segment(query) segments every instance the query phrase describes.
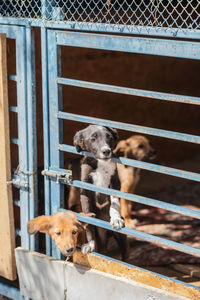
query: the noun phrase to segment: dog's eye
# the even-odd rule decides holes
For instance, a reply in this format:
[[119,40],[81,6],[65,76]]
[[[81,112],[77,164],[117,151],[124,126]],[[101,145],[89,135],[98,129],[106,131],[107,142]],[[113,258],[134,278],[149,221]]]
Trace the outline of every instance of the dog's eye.
[[91,138],[91,142],[95,142],[97,140],[95,138]]
[[144,147],[144,145],[143,144],[139,144],[138,147],[138,148],[143,149]]
[[72,233],[74,235],[78,232],[75,230],[73,230]]
[[61,232],[57,231],[59,232],[55,232],[57,236],[60,236],[61,234]]

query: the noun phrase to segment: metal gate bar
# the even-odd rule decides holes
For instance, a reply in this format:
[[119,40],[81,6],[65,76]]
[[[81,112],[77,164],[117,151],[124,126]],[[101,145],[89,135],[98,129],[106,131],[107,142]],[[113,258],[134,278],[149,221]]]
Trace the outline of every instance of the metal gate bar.
[[84,88],[109,92],[117,93],[132,96],[143,97],[153,99],[164,100],[174,102],[192,104],[200,105],[200,98],[198,97],[186,96],[173,94],[157,92],[130,88],[117,86],[98,83],[79,80],[66,78],[59,78],[58,76],[57,81],[58,85],[59,84],[78,87],[80,88]]
[[199,257],[200,257],[200,249],[195,248],[182,244],[169,240],[162,238],[156,236],[128,228],[125,227],[121,229],[116,229],[112,228],[112,227],[109,222],[108,222],[94,218],[89,217],[81,215],[77,213],[76,214],[79,221],[83,222],[99,227],[124,234],[132,236],[140,240],[144,241],[149,242],[158,246],[162,246],[166,248],[177,250],[185,253]]
[[[146,162],[136,160],[122,157],[118,157],[120,158],[112,158],[112,161],[126,165],[131,166],[138,168],[163,174],[177,177],[195,181],[199,182],[200,180],[200,175],[196,173],[177,169],[163,166]],[[58,149],[61,151],[67,152],[80,155],[84,155],[88,156],[93,157],[91,153],[84,151],[81,152],[81,154],[76,151],[75,147],[69,145],[63,144],[59,144]]]
[[193,39],[197,40],[200,39],[200,30],[194,30],[186,29],[180,30],[175,28],[171,28],[140,26],[128,26],[117,24],[110,24],[96,23],[93,25],[82,22],[73,22],[58,20],[51,21],[47,20],[34,19],[30,18],[30,19],[26,18],[4,17],[0,16],[0,24],[12,25],[14,26],[18,25],[23,26],[39,27],[57,30],[59,29],[64,30],[69,30],[88,31],[95,32],[93,31],[102,32],[108,34],[113,34],[118,33],[122,34],[151,36],[160,37],[164,37],[182,39]]
[[[187,134],[118,122],[64,112],[60,109],[62,100],[59,96],[59,91],[58,86],[62,87],[63,84],[87,88],[104,90],[115,93],[115,89],[120,93],[126,94],[125,88],[64,78],[59,76],[59,68],[57,63],[60,59],[59,52],[60,46],[71,46],[98,49],[121,51],[129,52],[192,58],[200,58],[198,51],[200,54],[200,44],[187,42],[161,40],[137,38],[133,37],[109,36],[102,35],[71,32],[54,31],[48,30],[48,42],[49,52],[48,56],[49,84],[49,100],[48,104],[50,115],[50,145],[50,162],[48,167],[44,172],[45,178],[51,178],[51,206],[54,212],[59,208],[63,187],[56,183],[63,183],[89,190],[126,199],[146,205],[157,207],[185,215],[195,218],[200,219],[200,212],[149,198],[97,186],[77,180],[73,180],[71,184],[67,179],[69,172],[63,169],[63,156],[61,156],[64,151],[78,154],[73,146],[62,144],[62,121],[67,120],[104,126],[110,126],[119,129],[148,134],[180,141],[189,142],[200,144],[200,137],[195,135]],[[200,181],[200,175],[196,173],[156,165],[124,158],[120,157],[119,159],[113,159],[114,161],[160,173],[190,180]],[[195,248],[191,247],[131,229],[124,228],[119,231],[125,234],[129,234],[137,238],[166,247],[184,252],[196,256],[200,257],[200,250]],[[177,102],[192,103],[199,104],[199,98],[168,94],[144,91],[139,91],[140,95],[149,97],[152,95],[160,99],[171,100]],[[113,230],[109,223],[99,220],[91,218],[86,218],[78,215],[79,220],[111,230]],[[135,91],[134,89],[127,90],[134,95]],[[91,155],[86,152],[82,152],[81,155]],[[62,174],[61,178],[57,177],[57,173]],[[53,248],[52,254],[57,255]],[[157,47],[160,41],[161,46]]]
[[62,119],[80,122],[99,125],[102,126],[110,126],[118,129],[141,133],[161,137],[192,143],[200,144],[200,137],[195,135],[187,134],[159,129],[130,124],[114,121],[97,118],[91,117],[75,114],[58,111],[57,116],[58,119]]
[[198,42],[189,41],[179,41],[175,40],[150,38],[134,37],[121,36],[113,35],[108,35],[88,33],[71,32],[55,31],[56,35],[56,41],[58,45],[63,46],[68,46],[98,49],[114,51],[118,51],[134,53],[154,55],[192,59],[200,59],[200,46]]

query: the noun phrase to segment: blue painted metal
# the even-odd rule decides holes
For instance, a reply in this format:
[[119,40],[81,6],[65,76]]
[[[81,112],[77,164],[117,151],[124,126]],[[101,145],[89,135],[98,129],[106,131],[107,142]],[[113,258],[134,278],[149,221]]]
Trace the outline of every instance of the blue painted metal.
[[8,79],[13,81],[17,81],[17,76],[12,74],[9,74],[8,77]]
[[162,39],[158,39],[135,37],[131,37],[123,36],[119,37],[115,35],[111,35],[73,32],[55,31],[57,43],[58,45],[78,47],[97,49],[126,52],[155,55],[173,57],[177,57],[191,59],[200,59],[200,45],[198,42],[178,41]]
[[156,92],[152,91],[142,90],[124,87],[110,85],[91,82],[66,78],[58,78],[57,81],[58,84],[73,86],[81,88],[85,88],[110,92],[128,95],[132,96],[143,97],[154,99],[164,100],[181,103],[194,104],[200,105],[200,99],[199,97],[195,97],[179,95],[173,94]]
[[[53,31],[47,31],[48,41],[48,72],[49,88],[48,93],[49,97],[48,102],[49,100],[49,127],[50,163],[51,168],[59,166],[61,169],[64,165],[64,157],[62,152],[58,151],[57,147],[57,143],[62,141],[62,121],[55,121],[55,117],[59,110],[62,109],[62,99],[60,93],[60,89],[56,84],[56,79],[60,74],[60,64],[57,62],[60,58],[60,50],[56,42],[56,37]],[[63,206],[64,200],[64,188],[55,182],[53,180],[51,183],[51,203],[50,201],[51,209],[51,214],[57,212],[58,208]],[[53,257],[60,257],[60,253],[55,245],[53,243],[52,252]]]
[[[163,55],[192,58],[199,59],[199,43],[179,42],[173,40],[161,42],[155,39],[153,40],[137,38],[117,37],[93,34],[85,34],[70,32],[63,32],[51,31],[51,38],[49,38],[49,42],[53,40],[52,35],[56,36],[54,43],[59,45],[111,50],[130,52],[136,52],[148,54]],[[161,137],[200,144],[200,137],[193,135],[151,128],[96,118],[68,113],[61,111],[57,112],[54,108],[54,117],[51,121],[51,126],[55,128],[56,124],[55,116],[56,114],[59,121],[65,120],[69,120],[91,124],[95,124],[105,126],[109,126],[120,129],[125,130],[153,135]],[[200,99],[196,97],[192,97],[147,91],[114,86],[59,77],[53,79],[50,84],[52,91],[57,89],[57,85],[69,85],[79,87],[138,96],[191,104],[200,104]],[[68,181],[68,185],[72,185],[77,187],[126,199],[146,205],[157,207],[195,218],[200,219],[200,212],[149,198],[133,194],[125,193],[111,189],[97,186],[77,180],[72,181]],[[195,173],[170,168],[120,157],[119,159],[114,158],[113,161],[127,165],[185,179],[191,180],[200,181],[200,175]],[[200,256],[200,250],[154,236],[126,228],[120,230],[121,233],[128,234],[143,240],[194,255]],[[59,179],[59,183],[66,184],[68,174],[68,170],[63,170],[58,162],[57,165],[52,166],[46,171],[46,175],[51,176],[52,182],[56,183],[56,178],[52,177],[52,171],[56,174],[67,174]],[[113,230],[109,223],[92,218],[88,219],[79,215],[79,220],[111,230]],[[54,152],[61,151],[65,151],[78,154],[73,146],[62,144],[57,135],[55,145]],[[56,105],[58,97],[54,96],[52,105]],[[81,155],[92,155],[86,152],[82,152]],[[160,43],[160,49],[156,42]]]
[[22,19],[11,17],[4,17],[0,16],[0,24],[13,25],[27,26],[38,27],[43,27],[51,29],[73,30],[84,31],[95,31],[107,33],[134,34],[133,35],[145,35],[160,37],[168,37],[182,39],[182,38],[187,39],[196,39],[196,40],[200,39],[200,35],[199,30],[195,30],[181,29],[181,30],[173,28],[153,27],[148,28],[144,26],[128,26],[117,24],[110,24],[96,23],[94,28],[89,24],[85,22],[74,22],[54,20],[52,23],[52,21],[36,19]]
[[[97,124],[161,137],[200,144],[200,137],[198,136],[128,124],[62,112],[61,88],[63,84],[78,87],[162,100],[200,105],[200,97],[194,97],[170,94],[102,84],[61,77],[60,46],[68,46],[119,51],[194,59],[200,59],[200,43],[196,41],[183,41],[171,39],[167,39],[172,37],[181,38],[200,39],[199,25],[194,28],[165,28],[157,26],[146,26],[115,24],[88,22],[59,21],[57,17],[62,18],[61,9],[55,5],[55,0],[41,0],[41,7],[37,7],[41,19],[32,19],[31,15],[27,18],[7,18],[0,16],[0,24],[7,24],[0,27],[0,32],[6,32],[9,38],[16,38],[17,75],[9,75],[8,78],[17,82],[17,93],[18,103],[17,107],[10,107],[10,111],[18,113],[18,139],[12,140],[19,145],[19,164],[24,180],[28,182],[30,188],[20,189],[20,202],[14,201],[20,206],[21,218],[21,224],[26,224],[28,220],[37,214],[37,206],[35,202],[37,198],[36,188],[37,180],[36,172],[37,168],[36,135],[35,79],[34,48],[34,37],[31,29],[35,26],[41,26],[43,105],[44,135],[44,167],[47,173],[52,171],[70,173],[63,169],[63,151],[77,153],[72,146],[62,144],[62,127],[63,119],[92,124]],[[93,185],[76,180],[69,184],[77,187],[125,198],[136,202],[161,208],[195,218],[200,219],[200,212],[160,201]],[[64,198],[63,185],[57,184],[55,178],[45,177],[45,211],[47,215],[55,213],[62,205]],[[200,181],[200,175],[192,172],[188,172],[124,158],[120,157],[114,161],[135,167],[191,180]],[[123,227],[120,232],[131,235],[137,238],[194,255],[200,256],[200,250]],[[28,248],[35,249],[35,240],[26,233],[26,226],[21,227],[22,246]],[[108,229],[113,230],[107,222],[78,215],[79,220]],[[59,251],[47,236],[46,243],[47,254],[60,257]],[[119,33],[122,35],[111,35],[65,31],[60,31],[56,29],[65,29]],[[137,35],[150,35],[158,38],[142,38]],[[124,33],[133,34],[137,36],[123,36]],[[49,21],[52,15],[55,20]],[[165,39],[157,39],[162,35]],[[28,1],[21,4],[28,5]],[[20,13],[27,13],[21,9]],[[90,155],[84,152],[80,154]],[[62,178],[58,181],[63,183]]]
[[[131,194],[108,188],[97,186],[93,184],[88,183],[77,180],[73,180],[72,182],[68,182],[68,185],[70,185],[83,189],[89,190],[103,194],[115,196],[120,198],[124,198],[131,201],[146,205],[164,209],[170,211],[174,212],[194,218],[199,219],[200,219],[200,212],[195,210],[186,208],[172,204],[161,201],[146,197],[140,196],[136,194]],[[56,171],[68,174],[68,171],[59,168],[55,168],[51,171]],[[60,180],[59,183],[66,183],[64,178],[64,181]]]
[[19,143],[19,139],[17,138],[11,137],[10,139],[11,143],[15,144],[16,145],[20,144]]
[[[28,169],[28,139],[27,116],[27,85],[26,87],[27,81],[26,48],[26,29],[20,27],[21,31],[21,35],[17,31],[16,42],[16,71],[18,80],[17,83],[17,95],[18,117],[18,128],[19,150],[19,165],[20,171],[25,173]],[[29,192],[25,189],[20,189],[20,205],[21,203],[20,212],[20,224],[27,224],[29,217]],[[30,240],[26,229],[23,225],[21,228],[21,243],[24,247],[29,249],[30,245]],[[17,26],[16,31],[19,30]]]
[[[41,40],[42,62],[42,86],[43,108],[43,125],[44,147],[44,167],[45,169],[49,169],[50,163],[50,156],[49,152],[50,146],[49,147],[50,140],[49,142],[50,137],[49,130],[49,116],[48,85],[48,63],[47,42],[47,32],[46,28],[42,27],[41,30]],[[51,207],[50,203],[51,199],[51,194],[50,189],[51,183],[49,177],[45,176],[44,179],[45,204],[45,214],[50,216],[51,212]],[[46,254],[50,256],[51,254],[51,240],[50,236],[46,235],[45,240],[46,238]]]
[[91,117],[75,114],[63,112],[59,111],[57,115],[58,118],[61,119],[69,120],[86,123],[99,125],[104,126],[108,126],[123,130],[151,135],[167,138],[188,142],[200,144],[200,137],[194,135],[186,134],[170,131],[141,126],[119,122],[102,119]]
[[19,236],[21,236],[21,230],[19,228],[15,228],[15,234]]
[[34,48],[32,32],[30,27],[25,28],[17,26],[0,25],[0,33],[6,33],[7,37],[15,40],[16,44],[16,75],[10,75],[8,79],[16,81],[17,91],[17,107],[11,107],[11,111],[18,112],[18,137],[10,140],[18,144],[19,152],[19,166],[17,170],[15,170],[15,178],[19,183],[22,182],[28,183],[29,188],[24,187],[20,188],[21,184],[17,185],[20,189],[20,215],[21,220],[20,223],[24,225],[21,227],[21,245],[26,248],[30,248],[34,249],[34,239],[31,246],[30,241],[26,226],[24,226],[30,218],[30,208],[32,213],[34,205],[34,202],[37,198],[36,190],[37,186],[36,173],[37,166],[36,165],[37,158],[36,145],[36,136],[35,101],[35,84],[34,75],[35,71],[33,66],[34,62]]
[[18,107],[16,106],[9,106],[9,111],[13,112],[18,113]]
[[6,296],[7,297],[11,299],[17,300],[21,300],[22,299],[20,294],[20,290],[14,286],[6,284],[7,283],[1,282],[0,283],[0,295]]
[[18,199],[14,199],[13,202],[16,206],[20,207],[20,200]]
[[[28,178],[29,182],[29,219],[33,219],[34,217],[38,215],[38,208],[37,201],[38,203],[37,180],[37,142],[36,119],[36,96],[35,92],[36,88],[35,75],[35,46],[34,42],[35,42],[34,32],[31,27],[26,27],[26,60],[27,64],[26,73],[26,98],[27,108],[26,115],[27,117],[26,122],[26,126],[28,130],[27,150],[28,152],[28,167],[27,169],[29,174]],[[30,249],[35,251],[38,247],[38,242],[34,234],[29,237],[30,241]]]
[[[112,161],[126,165],[155,172],[168,175],[195,181],[200,182],[200,174],[192,172],[185,171],[173,168],[163,166],[145,162],[132,159],[124,158],[125,157],[120,157],[118,158],[112,158]],[[75,147],[68,145],[63,144],[59,144],[58,148],[59,148],[60,151],[65,151],[71,153],[87,156],[92,157],[94,156],[90,153],[83,150],[80,154],[76,151]]]

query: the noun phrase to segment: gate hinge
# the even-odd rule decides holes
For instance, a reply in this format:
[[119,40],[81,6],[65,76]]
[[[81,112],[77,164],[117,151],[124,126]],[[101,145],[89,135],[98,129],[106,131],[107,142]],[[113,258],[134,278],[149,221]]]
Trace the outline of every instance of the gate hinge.
[[70,184],[72,183],[72,172],[71,170],[59,171],[50,170],[46,169],[41,172],[42,175],[50,177],[56,178],[56,182],[57,184],[61,183]]

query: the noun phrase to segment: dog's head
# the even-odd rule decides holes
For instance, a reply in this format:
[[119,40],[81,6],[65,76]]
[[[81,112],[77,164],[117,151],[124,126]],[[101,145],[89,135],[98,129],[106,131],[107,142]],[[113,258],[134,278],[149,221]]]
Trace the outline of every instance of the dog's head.
[[151,160],[155,158],[156,156],[156,152],[151,146],[148,139],[145,137],[141,135],[135,135],[125,140],[121,140],[118,144],[115,150],[115,154],[118,156],[122,156],[127,158],[131,158],[142,161],[143,160]]
[[89,126],[82,130],[77,132],[74,137],[74,144],[78,152],[84,151],[84,150],[89,152],[93,154],[96,159],[101,159],[106,160],[111,158],[113,154],[113,150],[114,150],[117,144],[118,139],[118,135],[116,130],[112,128],[108,127],[92,125]]
[[73,212],[70,211],[66,212],[59,212],[51,216],[40,216],[33,219],[28,222],[28,234],[35,234],[38,232],[49,234],[54,241],[61,252],[64,256],[71,257],[76,249],[77,245],[78,237],[79,233],[85,229],[83,225],[78,221],[76,216]]

